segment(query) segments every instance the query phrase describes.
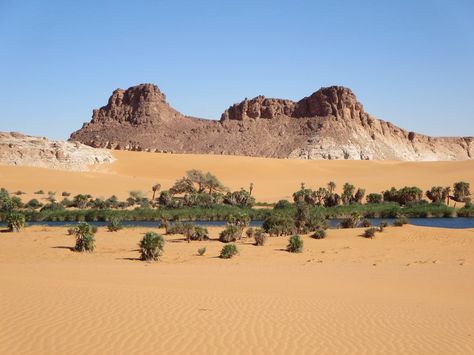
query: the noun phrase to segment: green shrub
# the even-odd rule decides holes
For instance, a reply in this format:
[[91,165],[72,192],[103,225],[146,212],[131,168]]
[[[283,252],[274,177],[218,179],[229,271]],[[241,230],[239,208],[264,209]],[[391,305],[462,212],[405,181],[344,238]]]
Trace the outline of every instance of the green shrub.
[[248,228],[245,233],[248,238],[253,238],[254,236],[255,230],[252,228]]
[[44,191],[43,190],[39,190],[33,193],[36,194],[42,194],[40,195],[44,194]]
[[241,229],[238,227],[234,225],[227,225],[223,231],[219,234],[219,239],[220,241],[225,243],[234,242],[241,237]]
[[288,209],[292,207],[292,204],[287,200],[280,200],[275,204],[274,209]]
[[289,243],[287,246],[287,251],[293,253],[301,253],[303,250],[303,242],[302,238],[298,235],[294,235],[289,238]]
[[197,252],[199,256],[203,256],[205,254],[207,249],[205,248],[207,247],[201,247],[203,248],[199,248],[197,251]]
[[408,219],[406,217],[402,216],[398,218],[394,221],[393,225],[399,227],[404,226],[402,225],[408,224]]
[[209,240],[209,233],[207,229],[207,228],[202,227],[198,226],[194,226],[189,232],[186,236],[187,236],[188,240],[192,240],[199,241]]
[[112,216],[114,217],[111,217],[107,226],[109,232],[115,232],[120,230],[123,228],[121,219],[117,216]]
[[267,240],[267,236],[261,228],[255,230],[253,236],[255,240],[255,245],[260,246],[264,246]]
[[230,259],[231,258],[239,253],[238,250],[237,246],[234,244],[226,244],[222,249],[220,254],[220,258],[226,259]]
[[72,194],[68,192],[63,191],[65,192],[62,192],[61,196],[62,195],[64,197],[68,197]]
[[382,232],[383,232],[386,227],[388,227],[388,223],[384,221],[381,221],[379,225],[379,231]]
[[264,221],[262,226],[263,230],[271,235],[281,236],[284,235],[290,235],[295,232],[295,224],[293,219],[289,216],[277,214],[274,214],[267,217]]
[[189,229],[189,225],[187,222],[186,224],[179,222],[177,222],[173,224],[168,224],[166,227],[166,234],[182,234],[184,235]]
[[366,227],[364,228],[371,227],[372,224],[371,223],[368,219],[363,219],[361,222],[361,227]]
[[140,250],[140,258],[145,261],[158,260],[162,253],[164,248],[165,242],[164,238],[160,235],[154,232],[147,232],[142,239],[139,244]]
[[373,227],[366,229],[363,234],[363,237],[368,238],[373,238],[375,235],[376,230],[377,232],[377,228]]
[[323,229],[317,229],[311,236],[312,238],[317,239],[324,239],[326,236],[326,231]]
[[95,248],[95,241],[94,234],[96,233],[97,229],[87,223],[80,222],[74,229],[74,234],[76,238],[76,244],[74,249],[78,252],[92,252]]
[[307,232],[313,232],[321,229],[324,230],[328,229],[329,226],[327,220],[323,218],[316,216],[310,216],[306,224],[305,228]]
[[9,212],[6,217],[6,221],[9,231],[14,232],[19,232],[25,225],[25,215],[21,213],[17,212]]
[[351,217],[345,218],[340,222],[340,227],[343,228],[355,228],[358,224],[359,218],[360,218],[358,213],[356,212],[355,212],[351,214]]

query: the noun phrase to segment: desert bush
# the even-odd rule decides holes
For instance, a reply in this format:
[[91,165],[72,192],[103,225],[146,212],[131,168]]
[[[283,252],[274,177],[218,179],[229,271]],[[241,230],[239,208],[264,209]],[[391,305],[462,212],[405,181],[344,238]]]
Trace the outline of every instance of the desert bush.
[[10,232],[19,232],[25,225],[25,215],[21,213],[17,212],[11,212],[7,214],[6,219],[6,223]]
[[377,230],[377,228],[373,227],[366,229],[363,234],[363,237],[368,238],[372,238],[374,237]]
[[95,240],[94,235],[97,231],[97,229],[87,223],[80,222],[74,229],[74,234],[76,238],[76,244],[74,250],[80,252],[92,252],[95,248]]
[[306,225],[309,219],[309,207],[306,203],[302,202],[298,202],[296,206],[296,211],[294,219],[295,226],[297,231],[300,232],[306,232]]
[[381,221],[379,225],[379,231],[382,232],[383,232],[386,227],[388,227],[388,223],[384,221]]
[[321,229],[325,230],[329,228],[328,221],[324,218],[322,218],[318,216],[310,216],[308,220],[307,221],[305,228],[307,232],[313,232]]
[[255,245],[260,246],[264,246],[266,242],[267,238],[267,236],[262,229],[259,228],[255,230],[253,236],[255,240]]
[[394,221],[393,225],[399,227],[404,225],[408,223],[408,219],[406,217],[402,216],[400,217],[399,217]]
[[40,195],[44,194],[44,191],[43,190],[39,190],[33,193],[36,194],[42,194]]
[[109,219],[109,222],[107,226],[109,232],[115,232],[120,230],[123,228],[122,221],[118,216],[114,216]]
[[220,253],[220,258],[227,259],[229,259],[236,255],[238,255],[238,249],[236,245],[234,244],[226,244],[222,249]]
[[247,229],[245,233],[246,235],[246,237],[251,238],[255,237],[254,236],[254,234],[255,230],[251,227]]
[[363,219],[361,222],[361,227],[366,227],[364,228],[371,227],[372,224],[371,223],[368,219]]
[[358,222],[360,218],[359,214],[357,212],[353,212],[350,217],[344,218],[340,223],[340,227],[343,228],[355,228],[358,224]]
[[323,229],[317,229],[311,236],[312,238],[317,239],[324,239],[326,236],[326,231]]
[[378,193],[371,193],[367,195],[366,199],[368,204],[377,204],[382,202],[383,200],[383,195]]
[[209,233],[207,229],[207,228],[202,227],[198,226],[193,226],[193,228],[187,233],[186,237],[190,240],[201,241],[208,240],[209,238]]
[[304,245],[302,238],[298,235],[294,235],[289,238],[289,242],[287,246],[287,251],[293,253],[301,253],[303,250],[303,243]]
[[272,235],[280,236],[285,235],[289,235],[295,232],[295,227],[294,220],[289,216],[277,214],[273,214],[264,219],[262,227],[264,231]]
[[158,260],[162,253],[164,248],[165,242],[164,238],[160,235],[154,232],[147,232],[139,243],[140,252],[140,256],[141,260],[147,261],[151,261]]
[[224,230],[220,232],[219,236],[219,240],[224,243],[234,242],[235,241],[241,237],[241,229],[238,227],[234,225],[227,225]]
[[184,235],[189,229],[189,225],[190,224],[186,223],[177,222],[173,224],[168,224],[166,227],[166,234],[182,234]]
[[292,204],[287,200],[280,200],[275,204],[274,209],[288,209],[292,207]]
[[205,254],[207,249],[205,248],[207,247],[201,247],[203,248],[199,248],[197,251],[197,252],[199,256],[203,256]]
[[32,199],[26,203],[25,206],[27,208],[36,209],[41,207],[43,205],[36,199]]

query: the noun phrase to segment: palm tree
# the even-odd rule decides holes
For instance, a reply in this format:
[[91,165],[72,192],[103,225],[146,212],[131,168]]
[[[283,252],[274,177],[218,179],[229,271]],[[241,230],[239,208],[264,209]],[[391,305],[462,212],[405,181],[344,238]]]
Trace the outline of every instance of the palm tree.
[[336,187],[336,183],[332,181],[330,181],[327,185],[328,189],[330,193],[333,193]]
[[252,195],[252,192],[254,187],[254,183],[252,182],[251,181],[249,188],[249,194]]
[[448,186],[444,188],[443,192],[443,196],[447,196],[444,198],[446,198],[446,202],[447,206],[449,206],[450,198],[451,188],[452,187]]
[[158,183],[152,186],[153,195],[152,200],[153,201],[155,200],[155,196],[157,192],[159,192],[161,188],[161,184]]

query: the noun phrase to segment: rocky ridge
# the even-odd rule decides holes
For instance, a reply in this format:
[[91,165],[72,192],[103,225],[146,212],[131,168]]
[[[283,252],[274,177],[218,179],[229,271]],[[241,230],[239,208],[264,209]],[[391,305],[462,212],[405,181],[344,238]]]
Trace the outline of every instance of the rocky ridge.
[[99,149],[95,149],[77,142],[50,141],[45,138],[41,137],[28,136],[20,133],[12,132],[0,132],[0,164],[9,165],[27,166],[77,171],[87,171],[94,165],[110,163],[115,160],[110,151]]
[[101,148],[180,153],[224,154],[284,158],[313,159],[397,160],[415,161],[420,160],[456,160],[471,159],[474,155],[474,137],[432,137],[404,130],[388,122],[377,119],[364,111],[363,106],[350,89],[339,86],[323,88],[298,101],[259,96],[230,106],[222,115],[219,121],[200,119],[181,114],[168,104],[164,95],[156,85],[142,84],[125,90],[119,89],[114,91],[106,106],[94,111],[91,121],[72,134],[70,140]]

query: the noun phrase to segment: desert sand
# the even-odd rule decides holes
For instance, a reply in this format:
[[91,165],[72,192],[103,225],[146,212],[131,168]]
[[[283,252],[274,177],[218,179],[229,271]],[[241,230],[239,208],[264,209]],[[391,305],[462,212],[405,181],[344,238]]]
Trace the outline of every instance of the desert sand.
[[255,184],[254,195],[259,202],[275,202],[281,199],[291,199],[292,193],[300,188],[300,183],[305,182],[307,187],[313,188],[326,185],[330,181],[336,181],[339,191],[345,182],[350,182],[371,192],[379,192],[392,186],[398,187],[415,185],[427,189],[434,185],[451,186],[454,182],[462,180],[474,184],[474,160],[445,162],[358,161],[344,160],[298,160],[258,158],[235,156],[149,153],[145,152],[113,151],[117,161],[109,165],[103,165],[94,171],[86,172],[73,172],[39,168],[0,165],[0,185],[11,191],[23,190],[28,195],[22,196],[24,200],[41,197],[32,193],[38,190],[61,192],[66,191],[76,194],[81,193],[89,193],[97,197],[108,197],[114,194],[121,198],[126,198],[131,190],[140,190],[151,196],[151,185],[160,182],[165,190],[188,170],[195,169],[212,172],[227,186],[232,189],[248,188],[251,181]]
[[[247,239],[237,242],[241,255],[229,260],[216,258],[223,244],[215,240],[187,243],[179,236],[166,236],[165,251],[161,261],[149,264],[138,260],[137,242],[148,229],[134,228],[111,233],[99,228],[95,253],[76,253],[68,249],[74,245],[74,237],[66,235],[66,228],[34,226],[19,233],[0,233],[0,353],[5,354],[238,354],[474,354],[474,229],[454,230],[409,226],[388,228],[373,239],[359,237],[363,230],[329,230],[327,239],[317,240],[304,236],[304,251],[300,255],[285,252],[287,237],[273,237],[262,247],[255,246]],[[197,248],[207,246],[207,254],[196,256]],[[217,238],[219,228],[210,228],[211,238]]]

